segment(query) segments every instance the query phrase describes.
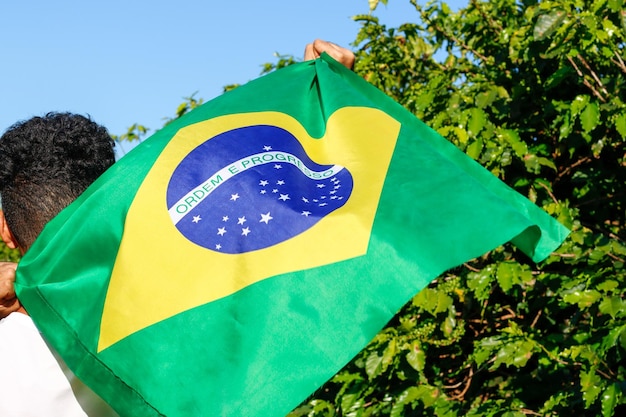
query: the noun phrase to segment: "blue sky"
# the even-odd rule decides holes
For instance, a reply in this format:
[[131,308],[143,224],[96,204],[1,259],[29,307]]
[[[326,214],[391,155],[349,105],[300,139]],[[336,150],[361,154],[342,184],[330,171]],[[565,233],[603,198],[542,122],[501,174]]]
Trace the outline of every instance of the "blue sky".
[[[0,133],[16,121],[53,111],[69,111],[91,115],[93,119],[107,127],[112,134],[123,134],[132,123],[138,122],[154,130],[162,126],[164,118],[171,116],[183,98],[197,92],[196,96],[208,100],[220,94],[224,85],[246,82],[259,76],[263,62],[274,62],[274,53],[291,54],[301,59],[305,44],[316,38],[326,39],[347,47],[355,39],[359,26],[351,16],[368,13],[368,0],[266,0],[262,1],[244,0],[110,0],[106,1],[64,0],[7,0],[0,3]],[[375,13],[384,23],[394,26],[407,21],[415,21],[417,14],[407,0],[390,0],[387,6],[381,4]],[[458,3],[462,0],[448,1],[448,4]]]

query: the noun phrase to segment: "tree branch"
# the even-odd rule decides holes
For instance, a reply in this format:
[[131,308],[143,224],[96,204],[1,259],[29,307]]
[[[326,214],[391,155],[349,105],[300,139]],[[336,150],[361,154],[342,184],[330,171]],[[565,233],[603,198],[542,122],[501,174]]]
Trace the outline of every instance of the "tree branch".
[[439,26],[435,24],[434,29],[444,35],[448,40],[453,42],[459,45],[463,49],[470,52],[478,58],[485,64],[488,64],[488,58],[472,48],[456,37],[447,33]]
[[557,182],[563,177],[579,166],[585,163],[591,162],[591,157],[587,156],[585,156],[574,163],[562,171],[558,173],[555,182]]
[[538,184],[546,190],[549,195],[556,204],[559,204],[559,202],[557,199],[548,187],[548,186],[540,182],[537,182],[537,184]]
[[617,51],[614,51],[615,57],[616,55],[617,60],[616,60],[612,58],[611,61],[612,62],[616,64],[620,69],[622,72],[626,74],[626,65]]
[[488,22],[489,22],[490,26],[494,27],[498,32],[501,32],[505,29],[499,23],[491,18],[491,16],[487,15],[484,11],[479,2],[475,0],[471,0],[471,4],[477,9],[482,17]]
[[602,89],[603,93],[607,96],[609,96],[609,94],[604,85],[597,75],[595,71],[591,68],[587,61],[579,54],[578,53],[577,57],[583,64],[587,70],[588,70],[592,77],[596,82],[598,86]]
[[597,98],[604,103],[606,103],[606,100],[602,95],[590,82],[586,79],[584,75],[580,69],[576,64],[572,58],[568,56],[568,60],[572,65],[576,71],[578,75],[582,78],[584,85],[588,87]]

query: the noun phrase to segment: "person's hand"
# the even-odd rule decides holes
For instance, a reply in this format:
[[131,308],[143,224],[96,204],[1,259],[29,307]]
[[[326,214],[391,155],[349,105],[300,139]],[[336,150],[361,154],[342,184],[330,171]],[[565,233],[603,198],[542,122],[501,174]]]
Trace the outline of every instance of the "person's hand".
[[17,264],[10,262],[0,262],[0,319],[5,317],[21,308],[19,301],[16,297],[14,285],[16,268]]
[[355,60],[355,56],[353,52],[347,49],[333,43],[318,39],[317,39],[311,43],[306,45],[305,49],[304,58],[305,61],[319,58],[322,52],[325,52],[337,61],[349,69],[353,68]]

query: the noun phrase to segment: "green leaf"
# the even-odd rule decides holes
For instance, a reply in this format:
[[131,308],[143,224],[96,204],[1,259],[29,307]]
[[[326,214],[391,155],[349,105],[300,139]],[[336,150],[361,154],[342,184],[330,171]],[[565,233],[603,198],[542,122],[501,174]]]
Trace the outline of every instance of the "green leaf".
[[520,285],[532,281],[532,272],[526,267],[514,262],[502,262],[497,266],[496,277],[498,282],[503,291],[507,292],[515,285]]
[[615,35],[619,33],[619,28],[614,25],[610,20],[603,20],[602,23],[603,28],[608,37],[612,37]]
[[524,157],[524,161],[526,168],[529,172],[538,173],[540,172],[542,166],[547,166],[555,171],[557,170],[556,166],[554,162],[544,157],[539,157],[533,154],[528,154]]
[[566,16],[565,12],[561,10],[553,10],[552,12],[545,14],[540,15],[534,27],[533,36],[535,40],[542,40],[546,38],[552,34],[561,24],[565,20]]
[[475,343],[473,358],[479,366],[486,362],[492,357],[493,353],[498,347],[501,343],[501,338],[498,336],[494,336],[481,339]]
[[621,244],[615,240],[611,242],[611,249],[613,252],[614,253],[620,255],[626,255],[626,246]]
[[466,144],[468,140],[469,136],[467,131],[466,130],[459,127],[454,127],[453,130],[456,135],[456,136],[461,144]]
[[615,411],[615,407],[619,404],[621,399],[623,395],[621,391],[618,387],[616,383],[612,383],[606,388],[602,394],[601,401],[602,417],[609,417],[613,416]]
[[360,397],[359,393],[350,393],[344,394],[341,398],[341,410],[348,411],[356,409],[361,408],[364,400]]
[[414,305],[418,306],[431,313],[435,311],[437,307],[437,291],[432,288],[423,288],[413,299]]
[[596,287],[599,290],[603,292],[611,292],[619,287],[619,282],[615,280],[608,280],[598,284]]
[[417,398],[422,401],[425,407],[429,407],[433,405],[439,397],[439,390],[435,387],[423,384],[417,387]]
[[481,153],[483,148],[483,143],[481,139],[480,138],[476,138],[466,149],[466,151],[467,155],[476,160],[477,160]]
[[184,103],[180,103],[176,110],[176,114],[179,116],[183,115],[188,109],[188,103],[186,102],[182,102]]
[[392,406],[389,416],[390,417],[404,417],[405,413],[406,401],[402,400],[395,402]]
[[574,116],[578,115],[586,108],[590,101],[590,99],[588,95],[578,95],[571,103],[570,108],[571,112]]
[[600,304],[599,307],[600,312],[605,314],[609,314],[613,319],[620,317],[626,316],[626,300],[624,300],[620,297],[616,296],[612,296],[610,297],[605,297]]
[[407,361],[411,367],[421,373],[424,369],[426,356],[424,351],[421,348],[419,344],[415,344],[406,356]]
[[580,291],[576,290],[567,293],[563,295],[563,299],[566,303],[573,304],[577,304],[581,308],[585,308],[589,307],[595,303],[596,301],[600,299],[602,295],[598,291],[594,290],[588,290]]
[[573,128],[573,124],[569,116],[570,115],[565,114],[563,118],[561,125],[559,128],[559,138],[562,139],[568,137],[571,133]]
[[506,263],[502,263],[498,265],[496,276],[498,282],[503,291],[508,292],[512,287],[514,283],[515,278],[513,273],[513,269],[510,264]]
[[626,340],[626,323],[624,325],[611,329],[606,336],[602,338],[601,349],[602,352],[605,352],[621,343],[621,347],[626,350],[626,345],[623,344]]
[[525,156],[528,152],[528,146],[521,139],[517,131],[509,129],[502,129],[499,133],[500,137],[504,139],[508,143],[510,144],[514,152],[520,157]]
[[486,123],[487,117],[483,110],[479,108],[472,108],[470,111],[470,116],[468,124],[468,133],[472,136],[477,136],[480,131],[482,130]]
[[618,115],[615,121],[615,125],[616,129],[623,139],[626,139],[626,114],[622,114]]
[[477,95],[475,99],[475,103],[478,108],[483,109],[488,106],[491,105],[498,96],[498,90],[494,88],[490,88],[490,89]]
[[443,291],[438,291],[437,294],[437,307],[434,313],[438,313],[447,311],[453,304],[454,300],[447,294]]
[[537,160],[537,161],[539,164],[540,165],[548,167],[554,170],[555,171],[557,171],[557,168],[553,161],[547,158],[543,157],[539,157]]
[[365,369],[369,379],[373,379],[379,375],[382,371],[382,367],[383,357],[376,352],[373,352],[367,357]]
[[390,340],[386,348],[384,349],[382,359],[382,371],[386,370],[388,366],[392,363],[394,358],[396,355],[398,350],[397,346],[397,342],[395,338]]
[[491,286],[493,279],[492,269],[489,266],[476,273],[469,274],[467,284],[470,290],[474,291],[476,298],[480,301],[486,300],[489,296],[489,294],[492,288]]
[[557,69],[553,74],[549,76],[545,83],[545,88],[548,89],[554,88],[560,85],[562,81],[568,78],[574,71],[569,67],[562,67]]
[[588,372],[584,371],[580,371],[580,378],[581,388],[586,407],[588,407],[595,401],[602,390],[602,381],[600,377],[595,373],[595,368],[591,368]]
[[498,352],[494,363],[491,369],[495,369],[502,364],[517,367],[517,368],[524,367],[529,359],[531,358],[535,345],[532,341],[528,340],[519,339],[507,342]]
[[420,387],[413,387],[408,388],[399,395],[397,401],[393,405],[390,413],[390,417],[402,417],[406,415],[405,410],[406,405],[410,404],[419,399],[421,394]]
[[453,299],[443,291],[431,288],[424,288],[413,300],[414,304],[424,309],[433,315],[446,311],[453,303]]
[[409,387],[399,395],[397,400],[392,407],[390,416],[401,417],[406,416],[405,407],[416,401],[421,400],[425,407],[429,407],[433,405],[439,396],[439,391],[433,387],[425,384],[421,384],[418,386]]
[[584,131],[588,133],[594,129],[595,129],[598,124],[600,119],[600,115],[598,106],[596,102],[591,102],[586,105],[583,111],[580,116],[581,121]]

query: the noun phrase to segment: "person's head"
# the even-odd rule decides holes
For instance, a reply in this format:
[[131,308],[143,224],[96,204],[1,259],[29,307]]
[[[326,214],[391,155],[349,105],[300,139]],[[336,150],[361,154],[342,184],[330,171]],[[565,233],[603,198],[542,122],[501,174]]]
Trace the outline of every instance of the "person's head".
[[114,150],[114,142],[104,127],[97,124],[88,117],[69,113],[49,113],[42,117],[36,117],[14,124],[0,138],[0,196],[2,207],[0,214],[0,236],[10,248],[18,247],[23,253],[30,247],[45,225],[49,221],[73,201],[115,161]]

